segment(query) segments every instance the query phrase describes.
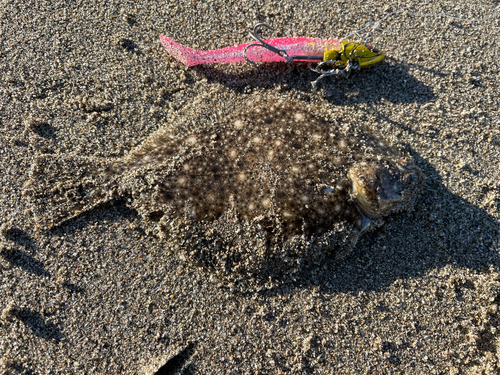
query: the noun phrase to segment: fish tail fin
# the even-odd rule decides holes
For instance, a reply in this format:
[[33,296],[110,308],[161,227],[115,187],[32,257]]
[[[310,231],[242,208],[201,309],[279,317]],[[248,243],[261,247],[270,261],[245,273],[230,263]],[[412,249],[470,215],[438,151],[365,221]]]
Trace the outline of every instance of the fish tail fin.
[[47,230],[77,216],[101,203],[111,200],[116,196],[117,187],[115,174],[111,170],[108,162],[94,158],[87,158],[70,155],[42,155],[37,158],[31,169],[28,182],[24,185],[23,194],[27,200],[30,209],[34,216],[35,223],[38,230]]
[[191,66],[199,64],[200,62],[198,58],[200,51],[198,51],[182,45],[178,43],[164,35],[161,35],[160,38],[163,45],[169,54],[170,54],[175,58],[187,66]]

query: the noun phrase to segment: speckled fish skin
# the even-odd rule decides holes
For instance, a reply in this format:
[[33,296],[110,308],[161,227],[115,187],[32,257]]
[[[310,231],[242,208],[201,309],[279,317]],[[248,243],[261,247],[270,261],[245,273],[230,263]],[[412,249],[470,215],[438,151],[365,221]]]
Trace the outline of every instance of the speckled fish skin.
[[[330,252],[344,253],[353,247],[360,234],[381,222],[372,220],[411,207],[424,182],[423,175],[410,158],[404,157],[362,127],[344,125],[340,119],[333,123],[317,117],[307,109],[304,103],[283,102],[269,105],[252,106],[209,128],[180,133],[168,132],[156,137],[121,161],[107,167],[107,172],[99,175],[86,190],[91,191],[70,203],[54,203],[46,193],[38,195],[39,203],[45,198],[44,208],[51,207],[60,213],[54,224],[94,205],[93,196],[103,201],[117,194],[131,193],[134,198],[132,205],[147,220],[157,222],[158,233],[168,238],[180,254],[216,269],[217,273],[232,274],[239,272],[254,275],[262,271],[262,265],[270,260],[291,268],[302,257],[317,257]],[[141,170],[146,170],[150,183],[132,191],[120,190],[120,179],[136,178]],[[77,177],[82,181],[94,172],[88,170]],[[41,163],[43,173],[47,173],[48,164]],[[86,171],[82,167],[72,169]]]

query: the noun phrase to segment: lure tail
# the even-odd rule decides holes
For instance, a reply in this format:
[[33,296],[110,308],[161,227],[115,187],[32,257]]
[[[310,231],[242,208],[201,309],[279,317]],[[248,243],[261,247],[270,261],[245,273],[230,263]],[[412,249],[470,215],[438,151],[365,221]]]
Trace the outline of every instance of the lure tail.
[[44,155],[38,157],[32,168],[29,181],[24,188],[23,195],[27,197],[28,203],[34,216],[37,229],[46,230],[58,225],[102,203],[113,199],[116,195],[117,187],[115,174],[105,172],[110,169],[106,162],[93,158],[86,158],[69,155]]
[[197,56],[200,52],[182,45],[169,38],[162,34],[160,37],[163,45],[169,54],[170,54],[185,65],[190,66],[196,65],[200,63]]

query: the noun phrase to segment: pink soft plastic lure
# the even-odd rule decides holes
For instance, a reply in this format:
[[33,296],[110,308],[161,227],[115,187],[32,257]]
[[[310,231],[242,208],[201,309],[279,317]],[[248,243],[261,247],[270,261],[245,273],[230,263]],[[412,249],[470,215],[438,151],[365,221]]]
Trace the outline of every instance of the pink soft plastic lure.
[[382,52],[360,43],[343,40],[339,41],[335,39],[321,39],[302,37],[294,37],[267,39],[263,40],[257,32],[257,27],[264,26],[272,30],[267,24],[259,23],[249,35],[256,41],[239,45],[216,50],[200,51],[192,49],[182,45],[163,35],[159,36],[167,51],[178,60],[188,66],[209,63],[235,63],[248,62],[254,64],[258,62],[316,62],[317,66],[309,68],[320,75],[313,83],[313,90],[316,90],[316,85],[322,78],[334,75],[348,77],[353,70],[370,66],[380,62],[385,56]]
[[[162,34],[160,38],[164,46],[169,53],[178,60],[188,66],[209,63],[241,63],[247,61],[244,55],[244,51],[248,46],[253,44],[257,46],[254,42],[247,43],[239,45],[215,50],[201,51],[195,50],[182,45]],[[268,45],[282,51],[286,51],[286,55],[293,57],[293,61],[322,61],[326,50],[341,50],[341,43],[335,39],[321,39],[302,37],[288,37],[284,38],[276,38],[262,40]],[[246,52],[246,58],[254,62],[288,62],[286,57],[266,48],[248,48]]]

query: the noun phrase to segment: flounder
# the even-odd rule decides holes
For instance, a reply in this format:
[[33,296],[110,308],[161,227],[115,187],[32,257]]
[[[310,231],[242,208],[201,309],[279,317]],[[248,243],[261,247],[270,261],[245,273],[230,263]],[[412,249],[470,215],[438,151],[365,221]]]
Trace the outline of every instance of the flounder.
[[247,108],[209,126],[192,128],[188,131],[164,130],[122,160],[114,162],[70,156],[40,156],[32,171],[32,183],[26,188],[38,226],[47,229],[117,196],[130,196],[129,202],[156,231],[182,257],[212,268],[218,274],[260,277],[295,270],[306,259],[320,260],[327,253],[346,254],[364,231],[379,225],[381,217],[412,207],[424,183],[424,176],[409,156],[403,155],[362,127],[326,120],[314,114],[307,104],[284,101],[270,105],[266,103],[250,103]]

